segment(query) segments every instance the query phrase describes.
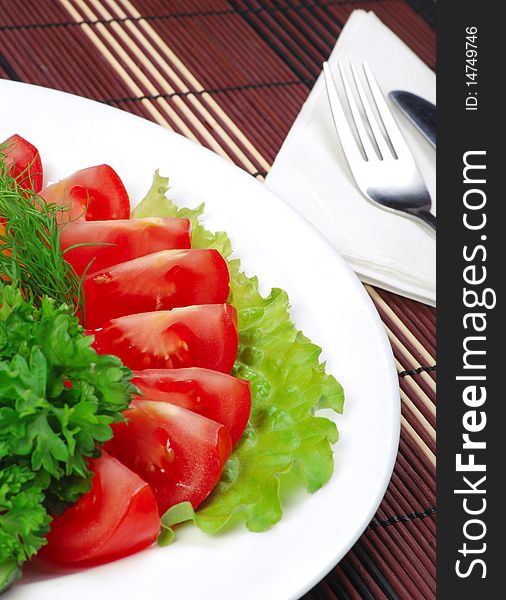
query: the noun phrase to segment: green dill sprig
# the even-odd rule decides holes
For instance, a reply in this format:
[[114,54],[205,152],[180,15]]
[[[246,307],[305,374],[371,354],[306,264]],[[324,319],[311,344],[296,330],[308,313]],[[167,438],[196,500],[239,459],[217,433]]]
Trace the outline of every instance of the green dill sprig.
[[47,203],[32,190],[21,187],[18,181],[9,175],[5,159],[0,146],[0,277],[19,287],[27,299],[38,305],[43,296],[51,297],[59,304],[66,304],[76,310],[82,310],[83,303],[82,282],[72,267],[64,258],[60,245],[60,230],[59,219],[66,208],[54,203]]

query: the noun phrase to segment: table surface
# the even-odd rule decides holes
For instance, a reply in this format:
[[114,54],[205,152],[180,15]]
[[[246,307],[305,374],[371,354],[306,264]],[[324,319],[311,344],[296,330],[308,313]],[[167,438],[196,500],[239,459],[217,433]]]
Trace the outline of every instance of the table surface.
[[[73,0],[0,0],[0,77],[55,88],[98,100],[154,121],[205,145],[262,181],[352,10],[359,8],[371,10],[418,54],[429,67],[435,68],[435,0],[427,0]],[[402,430],[398,458],[389,488],[375,517],[354,547],[333,571],[307,595],[304,599],[431,599],[435,597],[435,310],[418,303],[367,285],[391,341],[398,369],[402,408]]]

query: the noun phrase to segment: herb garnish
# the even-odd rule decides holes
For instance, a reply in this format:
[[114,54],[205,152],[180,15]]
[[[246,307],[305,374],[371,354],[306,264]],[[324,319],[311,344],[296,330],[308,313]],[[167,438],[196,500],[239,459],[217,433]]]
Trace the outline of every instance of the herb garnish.
[[85,335],[76,313],[83,308],[81,280],[64,258],[60,246],[59,218],[65,209],[61,205],[47,204],[32,191],[24,188],[10,175],[0,145],[0,593],[21,575],[21,566],[44,545],[52,516],[61,513],[91,487],[92,474],[87,467],[87,458],[100,455],[99,446],[112,437],[111,424],[121,420],[133,394],[139,391],[130,383],[132,374],[117,357],[97,354],[91,346],[93,338]]
[[57,304],[65,303],[77,309],[82,308],[82,294],[81,281],[74,271],[70,264],[66,262],[60,248],[60,226],[57,218],[67,209],[58,204],[49,204],[40,198],[31,190],[21,187],[17,181],[8,174],[5,157],[0,146],[0,276],[20,288],[26,298],[30,298],[36,305],[40,305],[42,297],[46,295],[54,299]]
[[18,288],[0,282],[0,588],[13,579],[9,573],[35,554],[44,543],[51,515],[61,512],[90,488],[92,474],[87,468],[87,458],[99,455],[98,446],[112,437],[111,424],[124,419],[122,412],[128,407],[132,393],[139,392],[130,382],[132,374],[117,357],[97,354],[91,347],[92,337],[86,336],[75,315],[71,314],[67,305],[60,305],[45,296],[41,298],[39,308],[26,300]]

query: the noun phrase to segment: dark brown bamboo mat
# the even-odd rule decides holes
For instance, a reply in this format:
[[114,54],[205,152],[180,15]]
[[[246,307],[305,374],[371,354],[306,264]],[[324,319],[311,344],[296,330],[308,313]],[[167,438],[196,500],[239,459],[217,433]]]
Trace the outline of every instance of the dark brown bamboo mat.
[[[13,0],[0,0],[0,77],[52,87],[98,100],[157,122],[207,146],[262,180],[265,176],[349,15],[357,8],[372,10],[433,69],[435,65],[435,0]],[[366,285],[386,327],[397,364],[402,405],[402,431],[398,457],[391,483],[373,521],[342,562],[306,596],[306,600],[405,599],[423,600],[435,598],[435,391],[436,383],[435,311],[430,307]]]

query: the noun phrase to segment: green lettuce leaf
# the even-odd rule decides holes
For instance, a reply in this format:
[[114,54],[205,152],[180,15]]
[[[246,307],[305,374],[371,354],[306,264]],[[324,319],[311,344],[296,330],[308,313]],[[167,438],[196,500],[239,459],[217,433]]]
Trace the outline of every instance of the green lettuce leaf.
[[169,509],[162,521],[166,530],[162,537],[164,545],[172,539],[171,526],[191,518],[204,531],[214,533],[226,526],[244,521],[248,529],[254,531],[266,531],[282,518],[282,489],[303,485],[312,494],[329,480],[333,472],[332,444],[338,440],[338,431],[333,421],[314,414],[318,408],[330,408],[339,413],[343,410],[344,395],[342,388],[332,375],[325,373],[325,364],[318,361],[322,350],[299,331],[290,319],[288,295],[277,287],[264,299],[259,292],[257,277],[248,278],[241,270],[240,260],[233,258],[230,240],[224,232],[211,233],[199,222],[205,205],[193,209],[176,207],[167,196],[168,180],[155,172],[151,189],[133,213],[134,217],[163,216],[187,217],[192,221],[192,248],[216,248],[227,260],[231,278],[230,302],[238,309],[239,352],[232,374],[250,381],[252,388],[252,412],[246,431],[236,446],[214,491],[195,514],[187,502]]

